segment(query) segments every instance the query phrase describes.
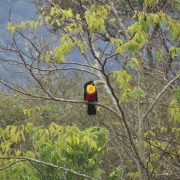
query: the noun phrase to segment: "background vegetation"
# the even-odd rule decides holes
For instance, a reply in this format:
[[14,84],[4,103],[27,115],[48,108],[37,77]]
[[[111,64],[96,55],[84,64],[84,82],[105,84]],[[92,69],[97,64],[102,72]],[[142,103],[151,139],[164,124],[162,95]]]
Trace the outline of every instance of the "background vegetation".
[[[0,115],[0,179],[70,179],[126,179],[130,180],[163,179],[180,179],[180,88],[179,57],[180,49],[179,45],[180,25],[180,5],[178,1],[153,0],[135,1],[124,0],[90,1],[83,0],[53,1],[32,0],[28,2],[22,1],[0,2],[2,14],[0,18],[1,29],[0,52],[1,76]],[[88,117],[86,107],[83,98],[83,84],[89,80],[101,79],[105,81],[107,85],[98,88],[97,115]],[[7,27],[7,33],[4,23]]]

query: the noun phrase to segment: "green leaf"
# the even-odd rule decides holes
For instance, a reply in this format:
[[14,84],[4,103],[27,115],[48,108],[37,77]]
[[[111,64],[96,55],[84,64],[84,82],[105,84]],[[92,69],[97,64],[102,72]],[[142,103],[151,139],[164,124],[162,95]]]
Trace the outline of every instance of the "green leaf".
[[34,21],[29,21],[29,25],[31,30],[34,29],[35,25]]
[[58,19],[57,18],[55,22],[58,24],[56,25],[60,26],[61,25]]
[[169,51],[171,55],[172,59],[174,59],[176,51],[176,47],[175,46],[171,46],[173,47],[169,48]]
[[173,91],[173,96],[174,98],[177,102],[177,104],[178,102],[180,106],[180,87],[179,87]]
[[50,61],[50,58],[49,53],[50,52],[46,51],[45,56],[45,61],[48,62]]
[[12,35],[13,34],[14,34],[17,28],[17,25],[13,25],[11,28]]
[[114,18],[112,18],[108,21],[111,22],[115,22],[117,20]]
[[76,18],[77,20],[81,20],[80,14],[76,14]]
[[130,53],[134,54],[139,48],[139,43],[135,42],[137,41],[131,40],[129,41],[128,42],[124,44],[126,50],[127,49]]
[[177,53],[180,55],[180,48],[178,48],[180,47],[176,48]]
[[153,6],[152,5],[152,0],[144,0],[144,1],[147,5],[149,7]]
[[26,29],[27,27],[26,26],[26,22],[21,22],[19,26],[21,28]]
[[110,174],[108,178],[108,180],[119,180],[121,176],[122,172],[122,171],[121,167],[117,166],[119,167],[116,167],[115,171],[114,171],[111,173]]
[[56,14],[56,7],[51,7],[50,15],[52,16]]
[[147,16],[146,19],[148,24],[152,24],[151,25],[154,30],[155,22],[152,14],[151,14]]
[[128,71],[124,70],[120,70],[118,71],[114,71],[114,77],[116,77],[116,81],[120,84],[120,88],[126,89],[125,88],[127,87],[128,83],[131,79],[131,75],[126,72]]
[[138,60],[135,58],[131,58],[131,59],[138,67],[139,63]]
[[139,98],[145,98],[146,94],[140,87],[137,87],[133,88],[127,87],[127,88],[123,90],[123,93],[120,99],[120,102],[131,102],[133,100],[137,100]]
[[138,179],[139,175],[139,172],[129,172],[128,175],[129,178],[130,176],[130,179]]
[[133,34],[137,32],[137,31],[141,31],[142,28],[141,27],[139,23],[140,22],[135,22],[134,24],[128,27],[128,32],[131,32]]
[[36,29],[38,27],[39,23],[39,21],[36,21],[34,24],[34,29]]
[[138,99],[140,97],[145,98],[146,94],[140,87],[135,87],[131,92],[132,98],[134,99]]
[[72,10],[70,9],[68,10],[62,10],[62,20],[70,18],[72,18],[73,14]]
[[160,61],[161,58],[163,53],[161,52],[163,51],[157,51],[155,55],[158,62],[159,61]]
[[161,17],[157,14],[154,14],[153,17],[154,22],[157,23],[159,22],[160,18]]
[[12,24],[11,22],[8,22],[7,27],[8,30],[11,30]]
[[48,25],[50,23],[51,17],[50,16],[47,16],[45,17],[45,21]]
[[93,6],[91,7],[91,11],[86,11],[85,14],[85,18],[88,25],[88,26],[90,33],[93,33],[95,31],[99,32],[104,30],[105,28],[105,21],[107,14],[107,9],[102,6],[101,7],[100,5],[95,8],[95,6]]
[[142,30],[146,33],[148,33],[148,23],[146,21],[142,21],[141,23],[142,27]]
[[135,58],[131,58],[128,62],[126,66],[130,66],[131,69],[134,69],[138,67],[139,63],[137,59]]
[[180,104],[175,100],[173,101],[171,101],[169,106],[168,111],[169,112],[171,116],[174,120],[175,123],[179,123],[180,121]]

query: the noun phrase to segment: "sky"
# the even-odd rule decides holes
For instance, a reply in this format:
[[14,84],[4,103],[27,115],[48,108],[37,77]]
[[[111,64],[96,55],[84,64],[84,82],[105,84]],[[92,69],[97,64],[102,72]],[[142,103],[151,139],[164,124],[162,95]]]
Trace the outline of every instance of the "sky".
[[[36,13],[35,8],[24,0],[10,0],[12,1],[6,0],[0,0],[0,15],[1,13],[0,20],[0,44],[5,45],[5,47],[8,43],[7,40],[11,38],[12,34],[11,33],[7,31],[7,24],[9,20],[14,23],[18,23],[22,21],[30,20],[31,18],[35,17]],[[0,62],[0,79],[5,79],[5,78],[9,79],[14,78],[14,74],[11,75],[8,71],[4,69],[3,64],[4,63]],[[7,55],[4,52],[0,51],[0,58],[4,56],[6,56],[8,57],[6,58],[11,58],[9,54]]]

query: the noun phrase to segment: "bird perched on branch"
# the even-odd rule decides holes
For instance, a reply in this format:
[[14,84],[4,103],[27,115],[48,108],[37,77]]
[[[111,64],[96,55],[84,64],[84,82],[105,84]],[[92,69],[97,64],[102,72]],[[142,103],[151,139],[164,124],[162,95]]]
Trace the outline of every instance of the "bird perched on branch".
[[94,104],[91,104],[87,103],[87,111],[88,115],[96,115],[96,109],[95,104],[98,100],[98,96],[96,87],[97,85],[106,84],[104,81],[98,80],[94,80],[96,81],[88,81],[88,82],[84,84],[84,100],[88,102],[92,102],[93,103],[94,101]]

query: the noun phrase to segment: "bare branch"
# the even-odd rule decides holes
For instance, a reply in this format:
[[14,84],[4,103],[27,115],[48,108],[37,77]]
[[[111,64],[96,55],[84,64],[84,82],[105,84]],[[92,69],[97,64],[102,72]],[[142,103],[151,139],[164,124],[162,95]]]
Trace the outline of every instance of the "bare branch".
[[170,87],[172,83],[176,81],[180,76],[180,74],[178,74],[175,78],[170,81],[161,91],[160,93],[159,91],[159,93],[156,97],[151,105],[144,116],[142,118],[143,121],[145,121],[151,111],[158,100],[161,96],[168,88],[169,87]]

